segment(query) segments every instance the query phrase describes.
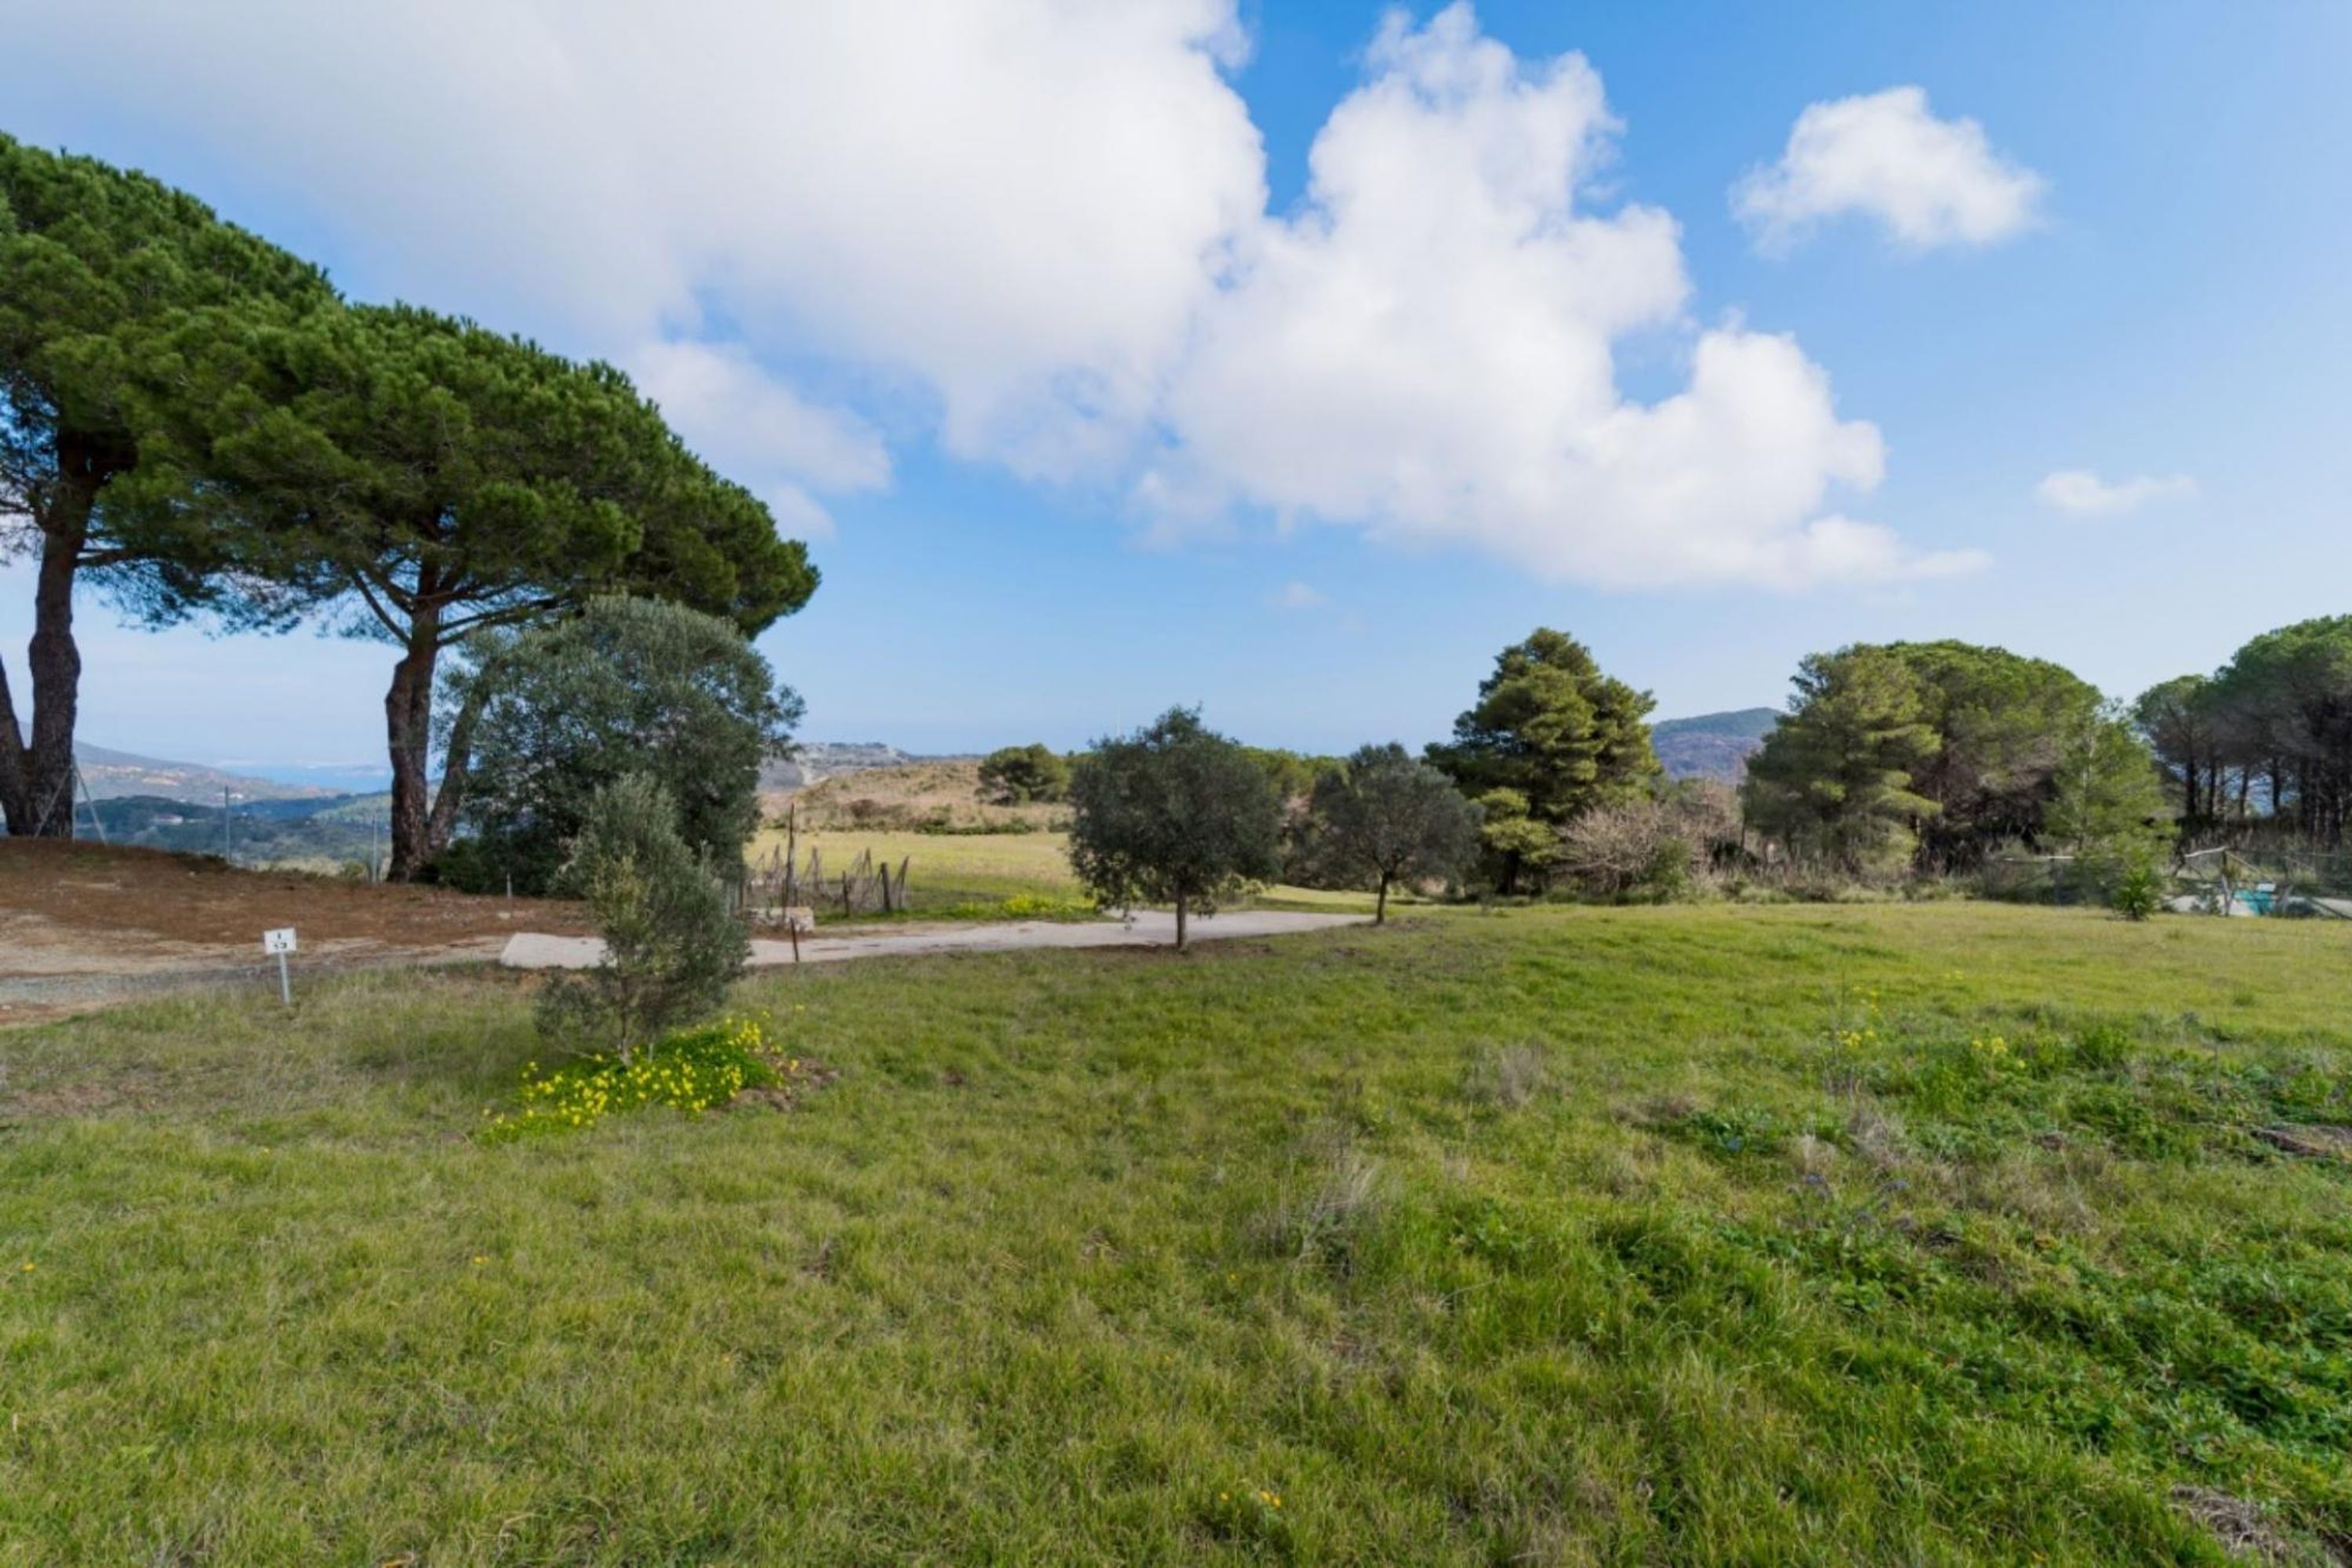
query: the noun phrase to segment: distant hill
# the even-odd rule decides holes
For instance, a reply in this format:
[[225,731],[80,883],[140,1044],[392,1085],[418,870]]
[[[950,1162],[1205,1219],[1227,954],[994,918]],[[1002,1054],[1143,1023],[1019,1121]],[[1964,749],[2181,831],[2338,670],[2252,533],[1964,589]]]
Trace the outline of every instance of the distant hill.
[[[224,855],[242,864],[357,861],[379,855],[383,849],[389,795],[324,795],[314,798],[237,799],[226,818],[217,795],[209,803],[144,795],[106,795],[98,804],[99,820],[108,843],[181,852]],[[89,837],[86,814],[82,834]]]
[[161,760],[78,742],[75,753],[92,797],[101,800],[129,796],[146,796],[218,807],[225,788],[241,801],[328,799],[342,792],[312,784],[289,784],[234,773],[206,765]]
[[974,761],[971,755],[927,755],[908,753],[882,742],[808,742],[799,743],[792,760],[766,763],[761,774],[760,788],[764,791],[793,791],[850,773],[929,763]]
[[1653,746],[1670,778],[1710,778],[1736,784],[1744,774],[1747,759],[1762,745],[1763,737],[1776,726],[1782,714],[1771,708],[1754,708],[1662,721],[1652,725]]

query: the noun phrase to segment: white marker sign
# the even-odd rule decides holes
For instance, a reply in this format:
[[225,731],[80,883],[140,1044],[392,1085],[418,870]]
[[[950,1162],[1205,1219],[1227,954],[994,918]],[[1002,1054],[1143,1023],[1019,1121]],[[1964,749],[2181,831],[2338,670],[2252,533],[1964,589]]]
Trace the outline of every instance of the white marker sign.
[[290,927],[266,931],[261,938],[264,953],[277,957],[281,984],[281,999],[284,1005],[290,1006],[290,980],[288,970],[287,956],[298,951],[296,930]]

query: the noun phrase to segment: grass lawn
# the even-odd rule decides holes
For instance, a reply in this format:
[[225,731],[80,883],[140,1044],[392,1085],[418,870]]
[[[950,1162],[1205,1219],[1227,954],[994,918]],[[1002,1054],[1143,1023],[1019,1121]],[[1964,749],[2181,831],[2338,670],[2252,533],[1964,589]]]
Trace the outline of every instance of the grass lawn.
[[761,977],[741,998],[841,1076],[793,1112],[633,1116],[571,1138],[487,1145],[472,1133],[537,1054],[520,982],[463,972],[307,985],[289,1016],[268,995],[159,1002],[0,1037],[0,1563],[751,1563],[774,1562],[2221,1563],[2225,1537],[2318,1564],[2352,1546],[2352,1164],[2323,1131],[2352,1121],[2352,940],[2333,923],[2159,920],[1956,904],[1908,907],[1517,910],[1169,952],[1013,953],[824,966]]
[[[1008,899],[1048,905],[1076,905],[1084,895],[1069,868],[1065,834],[937,835],[900,831],[844,828],[799,832],[796,842],[803,868],[812,848],[821,851],[824,871],[835,880],[865,851],[896,868],[902,859],[910,860],[908,885],[913,914],[924,917],[1004,918],[1003,907]],[[765,829],[756,836],[747,853],[755,863],[785,844],[782,829]]]

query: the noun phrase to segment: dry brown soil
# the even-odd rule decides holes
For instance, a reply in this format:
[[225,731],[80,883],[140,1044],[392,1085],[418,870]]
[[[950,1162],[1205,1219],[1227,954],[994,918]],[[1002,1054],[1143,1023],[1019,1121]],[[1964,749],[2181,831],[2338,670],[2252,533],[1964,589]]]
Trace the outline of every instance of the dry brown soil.
[[26,1021],[78,1006],[172,988],[260,975],[266,965],[258,942],[263,930],[290,925],[298,930],[302,969],[493,958],[514,930],[579,932],[589,930],[577,905],[551,900],[471,896],[436,888],[369,885],[331,878],[234,868],[215,858],[67,841],[0,838],[0,1024]]

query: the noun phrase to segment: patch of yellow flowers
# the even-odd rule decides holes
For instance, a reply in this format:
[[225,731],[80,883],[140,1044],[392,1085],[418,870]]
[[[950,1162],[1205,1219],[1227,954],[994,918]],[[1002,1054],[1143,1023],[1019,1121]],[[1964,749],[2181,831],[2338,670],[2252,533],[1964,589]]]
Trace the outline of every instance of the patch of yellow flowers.
[[729,1103],[746,1088],[772,1086],[798,1075],[803,1064],[772,1047],[761,1020],[738,1018],[675,1034],[637,1052],[625,1063],[615,1053],[598,1053],[570,1061],[543,1073],[535,1061],[524,1068],[520,1109],[502,1114],[486,1109],[484,1137],[497,1141],[586,1129],[607,1116],[662,1104],[694,1115]]
[[1878,1043],[1881,1037],[1880,1026],[1885,1021],[1876,990],[1854,988],[1848,994],[1839,1020],[1833,1024],[1831,1031],[1832,1043],[1837,1050],[1846,1055],[1857,1055]]

